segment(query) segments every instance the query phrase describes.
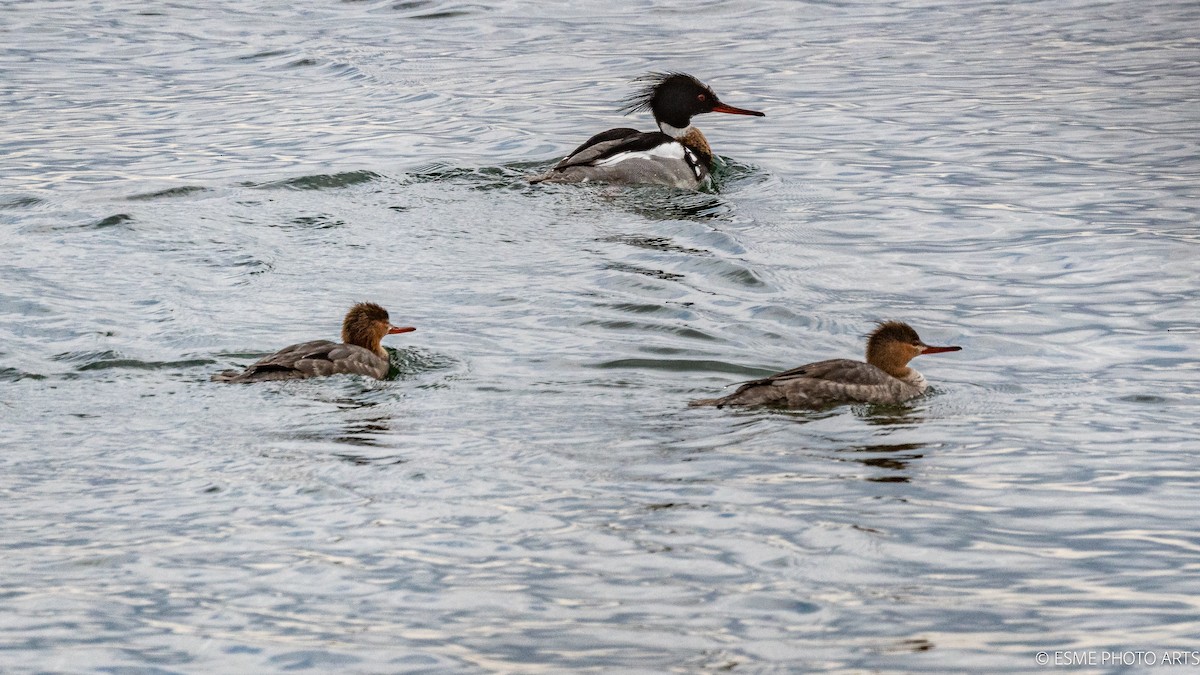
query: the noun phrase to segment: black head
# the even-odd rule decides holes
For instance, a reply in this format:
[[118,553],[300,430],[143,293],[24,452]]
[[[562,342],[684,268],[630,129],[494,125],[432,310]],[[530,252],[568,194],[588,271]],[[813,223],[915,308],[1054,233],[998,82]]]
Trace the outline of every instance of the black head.
[[627,114],[635,111],[650,110],[657,121],[678,129],[688,128],[692,117],[699,114],[714,112],[758,116],[766,116],[761,112],[737,108],[723,104],[709,87],[690,75],[682,73],[652,73],[635,80],[644,86],[627,100],[621,111]]

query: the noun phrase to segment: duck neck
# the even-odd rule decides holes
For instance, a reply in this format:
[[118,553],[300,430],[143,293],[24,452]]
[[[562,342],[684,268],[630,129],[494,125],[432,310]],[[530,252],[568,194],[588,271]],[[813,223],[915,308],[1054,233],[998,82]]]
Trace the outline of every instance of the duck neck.
[[376,339],[374,342],[373,347],[367,347],[378,356],[386,360],[388,359],[388,353],[382,345],[380,340]]
[[902,376],[896,375],[897,378],[914,387],[922,391],[926,390],[927,382],[921,373],[915,369],[910,367],[905,368],[906,373]]
[[660,120],[658,124],[660,131],[692,150],[702,158],[706,167],[711,167],[713,159],[711,148],[705,136],[696,127],[689,125],[683,128],[678,128]]
[[368,330],[366,331],[343,331],[343,342],[364,348],[383,358],[387,359],[387,353],[381,344],[382,335]]
[[890,362],[871,361],[871,363],[896,379],[923,392],[927,386],[926,380],[920,372],[915,369],[903,364],[899,364],[894,361]]
[[868,345],[867,362],[898,379],[907,381],[915,371],[908,367],[910,357],[890,343]]

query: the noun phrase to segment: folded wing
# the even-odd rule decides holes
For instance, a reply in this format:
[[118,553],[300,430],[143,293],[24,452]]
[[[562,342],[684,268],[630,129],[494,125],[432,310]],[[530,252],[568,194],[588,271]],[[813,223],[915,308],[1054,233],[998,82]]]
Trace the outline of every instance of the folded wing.
[[228,371],[214,376],[214,380],[233,382],[249,382],[294,379],[341,374],[356,374],[381,379],[387,375],[389,364],[387,360],[362,347],[321,340],[292,345],[272,354],[247,367],[244,372]]
[[846,359],[836,359],[809,364],[744,383],[733,393],[725,397],[693,401],[691,405],[739,406],[772,405],[796,408],[818,408],[830,405],[855,402],[898,403],[918,395],[920,390],[867,363]]

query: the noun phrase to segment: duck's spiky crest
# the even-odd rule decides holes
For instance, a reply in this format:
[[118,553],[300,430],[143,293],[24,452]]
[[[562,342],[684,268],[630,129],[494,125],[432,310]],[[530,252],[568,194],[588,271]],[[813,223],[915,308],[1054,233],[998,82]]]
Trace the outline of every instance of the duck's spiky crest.
[[635,92],[623,100],[623,105],[617,110],[625,115],[641,111],[651,111],[654,97],[658,87],[668,80],[676,77],[687,78],[706,90],[710,89],[694,77],[686,73],[675,71],[667,71],[663,72],[651,72],[636,78],[632,81],[640,86]]
[[876,327],[867,337],[869,342],[886,342],[890,341],[908,343],[920,342],[920,338],[914,329],[906,323],[899,321],[890,320],[876,322]]

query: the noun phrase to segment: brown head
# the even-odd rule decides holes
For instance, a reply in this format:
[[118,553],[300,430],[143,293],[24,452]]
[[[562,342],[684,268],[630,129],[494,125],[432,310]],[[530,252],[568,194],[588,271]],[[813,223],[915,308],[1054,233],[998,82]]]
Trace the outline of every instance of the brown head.
[[896,377],[902,377],[908,374],[907,363],[918,355],[958,351],[962,348],[957,346],[938,347],[925,344],[911,327],[905,323],[896,321],[880,322],[868,339],[866,359],[869,363]]
[[379,344],[386,334],[404,333],[414,331],[414,327],[398,327],[391,324],[388,312],[376,303],[356,303],[347,313],[343,322],[342,339],[344,343],[360,346],[386,357],[386,353]]

